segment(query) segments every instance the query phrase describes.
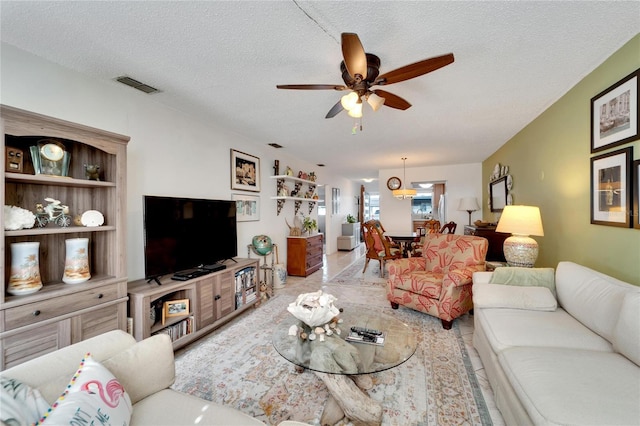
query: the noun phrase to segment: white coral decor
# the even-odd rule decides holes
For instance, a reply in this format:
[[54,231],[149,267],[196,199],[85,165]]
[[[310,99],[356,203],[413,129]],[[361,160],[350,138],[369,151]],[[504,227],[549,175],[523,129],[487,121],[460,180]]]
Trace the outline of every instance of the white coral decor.
[[314,327],[323,325],[331,321],[334,317],[338,316],[340,312],[338,308],[334,306],[333,302],[337,300],[333,295],[324,293],[320,290],[316,292],[300,294],[295,301],[286,308],[292,315],[310,327]]
[[14,206],[4,205],[4,230],[16,230],[32,228],[35,223],[35,215],[31,211]]

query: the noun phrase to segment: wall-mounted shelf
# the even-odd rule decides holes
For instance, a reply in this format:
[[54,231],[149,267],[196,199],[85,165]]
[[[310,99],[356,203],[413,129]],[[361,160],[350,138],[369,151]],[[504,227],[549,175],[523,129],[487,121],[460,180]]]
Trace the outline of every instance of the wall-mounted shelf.
[[[317,203],[325,200],[316,199],[312,198],[317,184],[316,182],[285,175],[276,175],[270,177],[277,180],[277,196],[271,197],[271,199],[277,200],[277,214],[279,215],[286,201],[289,200],[294,201],[294,215],[297,214],[303,202],[307,202],[310,215]],[[289,195],[280,195],[285,186],[285,181],[293,182],[295,188],[287,194]],[[307,186],[307,191],[302,194],[307,194],[308,197],[296,195],[302,193],[303,186]]]

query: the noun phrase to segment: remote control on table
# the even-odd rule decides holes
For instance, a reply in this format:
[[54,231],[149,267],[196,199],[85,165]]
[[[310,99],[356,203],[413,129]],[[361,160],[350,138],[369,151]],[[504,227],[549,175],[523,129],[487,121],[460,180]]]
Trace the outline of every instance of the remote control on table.
[[359,327],[353,326],[355,327],[351,327],[351,331],[352,331],[359,334],[381,335],[382,333],[381,331]]

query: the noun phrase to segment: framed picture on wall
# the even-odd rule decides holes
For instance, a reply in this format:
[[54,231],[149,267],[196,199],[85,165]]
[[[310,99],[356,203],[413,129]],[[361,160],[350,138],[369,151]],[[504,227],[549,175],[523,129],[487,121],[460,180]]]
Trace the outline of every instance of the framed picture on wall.
[[640,73],[640,68],[624,78],[591,99],[591,153],[600,151],[638,139],[639,104],[639,96],[638,81]]
[[232,198],[236,203],[236,216],[237,222],[252,221],[260,221],[260,196],[240,194],[232,194]]
[[243,190],[247,191],[260,192],[260,158],[242,152],[231,149],[231,190]]
[[632,184],[631,161],[633,153],[632,147],[623,149],[597,156],[591,158],[591,224],[626,227],[631,227],[631,192]]
[[632,222],[635,229],[640,229],[640,160],[635,160],[633,163],[633,202],[634,206]]

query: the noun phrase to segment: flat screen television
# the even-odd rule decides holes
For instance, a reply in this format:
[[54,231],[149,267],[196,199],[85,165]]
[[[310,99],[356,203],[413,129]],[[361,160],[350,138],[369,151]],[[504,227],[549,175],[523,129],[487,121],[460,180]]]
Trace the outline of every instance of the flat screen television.
[[169,197],[145,195],[143,204],[145,265],[145,279],[153,279],[180,271],[214,264],[237,256],[236,201]]

